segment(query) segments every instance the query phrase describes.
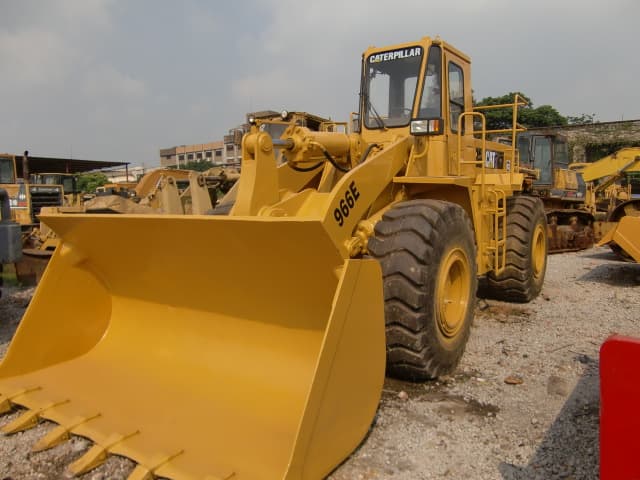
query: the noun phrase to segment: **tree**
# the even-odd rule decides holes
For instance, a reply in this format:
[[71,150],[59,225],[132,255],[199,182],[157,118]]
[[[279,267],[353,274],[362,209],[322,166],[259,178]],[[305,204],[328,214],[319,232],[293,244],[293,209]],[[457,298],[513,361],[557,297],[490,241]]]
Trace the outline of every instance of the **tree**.
[[[521,99],[526,101],[528,105],[519,107],[517,120],[519,124],[529,128],[563,125],[568,123],[567,118],[563,116],[553,107],[549,105],[542,105],[533,109],[533,103],[529,97],[520,92],[512,92],[499,97],[484,97],[476,106],[501,105],[513,103],[517,93]],[[493,110],[483,110],[487,121],[487,129],[491,130],[512,128],[512,109],[506,108]]]
[[84,193],[94,193],[97,187],[104,185],[110,182],[108,178],[104,173],[98,172],[92,173],[83,173],[79,175],[78,180],[78,188]]
[[569,124],[573,125],[580,124],[590,124],[594,123],[596,119],[595,120],[596,115],[594,113],[588,114],[583,113],[578,116],[567,116],[567,120]]

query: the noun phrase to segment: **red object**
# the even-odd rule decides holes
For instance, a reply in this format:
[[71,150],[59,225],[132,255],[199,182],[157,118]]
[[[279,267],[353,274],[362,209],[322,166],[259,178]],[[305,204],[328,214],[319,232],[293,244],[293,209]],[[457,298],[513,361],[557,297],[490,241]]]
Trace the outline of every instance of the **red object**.
[[600,480],[640,480],[640,338],[636,338],[613,335],[604,342],[600,349]]

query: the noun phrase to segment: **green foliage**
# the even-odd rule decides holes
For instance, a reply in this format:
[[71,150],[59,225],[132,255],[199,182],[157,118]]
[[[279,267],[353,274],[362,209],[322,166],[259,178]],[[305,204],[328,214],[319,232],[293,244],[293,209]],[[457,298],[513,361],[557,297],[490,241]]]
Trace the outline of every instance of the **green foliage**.
[[583,113],[578,116],[567,116],[568,124],[574,125],[579,124],[590,124],[595,123],[595,119],[596,115],[592,113],[593,114],[587,114]]
[[[180,169],[188,170],[201,171],[205,171],[213,167],[213,163],[208,160],[198,160],[196,161],[189,161],[185,163],[180,165]],[[176,169],[176,166],[172,166],[168,168]]]
[[78,178],[78,187],[81,192],[86,193],[95,193],[96,188],[109,183],[109,179],[104,173],[98,172],[92,173],[81,173]]
[[[507,94],[499,97],[484,97],[476,106],[499,105],[513,103],[516,93],[529,104],[519,108],[517,122],[528,128],[564,125],[568,123],[567,118],[563,116],[553,107],[549,105],[542,105],[536,108],[533,107],[533,103],[529,97],[520,92],[511,92]],[[512,128],[512,108],[504,108],[494,110],[483,110],[487,121],[487,129],[491,130]]]
[[519,122],[527,128],[554,126],[567,125],[567,119],[563,116],[553,107],[549,105],[542,105],[536,108],[523,107],[519,115]]

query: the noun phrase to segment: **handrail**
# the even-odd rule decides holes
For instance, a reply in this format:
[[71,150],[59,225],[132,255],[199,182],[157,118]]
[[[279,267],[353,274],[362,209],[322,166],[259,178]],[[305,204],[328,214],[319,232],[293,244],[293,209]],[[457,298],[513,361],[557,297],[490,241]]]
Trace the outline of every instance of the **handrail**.
[[[458,153],[457,151],[458,159],[458,170],[457,174],[461,176],[461,165],[466,164],[476,165],[481,165],[481,182],[480,186],[481,198],[481,203],[485,202],[485,176],[486,136],[486,119],[483,113],[470,111],[472,112],[462,112],[458,118]],[[466,161],[463,159],[462,152],[462,121],[465,116],[469,116],[473,117],[476,116],[480,117],[482,125],[482,130],[480,131],[481,137],[481,156],[480,160]],[[471,132],[475,135],[475,130]]]
[[484,130],[483,134],[498,133],[511,133],[511,156],[513,164],[509,171],[510,175],[510,182],[513,183],[513,172],[519,170],[519,157],[516,146],[516,136],[518,132],[522,132],[527,129],[518,123],[517,120],[518,108],[521,106],[527,106],[528,102],[516,93],[514,96],[514,101],[511,103],[493,105],[473,106],[474,110],[478,111],[489,110],[494,110],[506,108],[512,108],[512,127],[510,128],[502,129]]

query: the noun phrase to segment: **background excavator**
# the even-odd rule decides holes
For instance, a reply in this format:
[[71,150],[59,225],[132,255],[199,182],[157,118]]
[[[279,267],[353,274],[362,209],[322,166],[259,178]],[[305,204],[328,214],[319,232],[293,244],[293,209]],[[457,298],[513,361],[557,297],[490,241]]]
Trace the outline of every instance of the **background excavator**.
[[[277,140],[254,124],[242,140],[242,172],[226,215],[46,215],[41,219],[57,233],[60,242],[0,367],[0,410],[7,411],[18,405],[28,409],[2,429],[6,433],[18,432],[46,418],[60,424],[37,443],[36,449],[48,448],[76,433],[92,440],[95,445],[68,469],[78,475],[100,464],[110,454],[125,455],[138,463],[130,479],[316,479],[325,476],[356,448],[370,427],[380,398],[385,371],[402,379],[425,380],[454,371],[470,335],[478,277],[486,277],[488,294],[504,300],[527,302],[540,293],[546,270],[546,220],[541,200],[522,193],[528,176],[521,172],[515,150],[515,119],[511,146],[488,141],[483,114],[472,109],[470,58],[443,40],[426,37],[418,41],[368,50],[363,55],[359,112],[354,133],[319,132],[291,123]],[[68,302],[67,291],[76,291],[75,301]],[[474,119],[483,126],[474,131]]]
[[[634,228],[635,220],[624,220],[620,230],[617,224],[625,217],[640,217],[640,192],[636,191],[640,174],[640,162],[636,160],[640,155],[640,148],[624,148],[595,162],[585,163],[569,163],[566,139],[559,135],[530,134],[526,132],[518,134],[518,148],[521,164],[538,171],[538,177],[531,184],[530,193],[540,198],[544,203],[547,220],[550,253],[580,250],[592,247],[595,243],[602,244],[609,243],[614,251],[629,258],[612,240],[611,235],[632,237],[640,232]],[[628,249],[638,251],[627,240],[621,239]]]

